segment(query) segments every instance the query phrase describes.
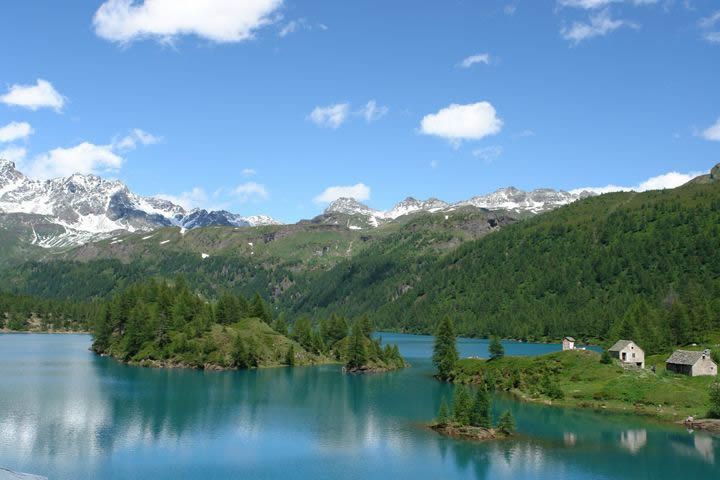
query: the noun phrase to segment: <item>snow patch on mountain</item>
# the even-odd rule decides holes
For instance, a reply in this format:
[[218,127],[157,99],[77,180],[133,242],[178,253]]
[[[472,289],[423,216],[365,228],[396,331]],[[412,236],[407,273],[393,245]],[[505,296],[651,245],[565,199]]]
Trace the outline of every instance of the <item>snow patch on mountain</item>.
[[122,182],[104,179],[95,175],[76,174],[66,177],[42,181],[30,179],[17,170],[13,162],[0,159],[0,214],[26,214],[39,216],[37,222],[62,227],[62,233],[43,236],[34,231],[32,243],[46,248],[81,244],[109,237],[116,232],[151,231],[161,227],[176,226],[184,230],[214,225],[220,225],[241,227],[263,225],[280,224],[269,216],[259,215],[245,217],[226,211],[210,211],[199,209],[187,211],[182,207],[164,199],[140,196],[132,192]]

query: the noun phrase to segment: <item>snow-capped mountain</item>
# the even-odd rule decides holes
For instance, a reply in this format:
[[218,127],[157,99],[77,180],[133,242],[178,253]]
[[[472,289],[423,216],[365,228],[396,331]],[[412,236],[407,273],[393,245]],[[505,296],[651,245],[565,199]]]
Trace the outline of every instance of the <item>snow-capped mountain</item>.
[[572,193],[564,191],[543,188],[528,192],[512,187],[506,187],[486,195],[477,196],[465,201],[457,202],[458,206],[468,205],[491,210],[502,210],[519,213],[542,213],[593,195],[591,192]]
[[[32,243],[47,247],[77,244],[106,237],[120,231],[149,231],[160,227],[175,226],[188,229],[213,225],[246,226],[277,224],[272,218],[264,216],[245,217],[224,211],[209,211],[198,209],[187,211],[182,207],[164,199],[140,196],[132,192],[122,182],[104,179],[94,175],[76,175],[44,181],[31,180],[17,170],[13,162],[0,159],[0,215],[23,215],[23,222],[32,229]],[[40,230],[53,233],[40,234],[35,227],[41,225],[45,227],[52,225],[60,228]]]
[[473,207],[496,211],[505,211],[518,214],[536,214],[551,210],[595,194],[588,191],[574,193],[550,189],[538,189],[528,192],[520,190],[514,187],[506,187],[486,195],[477,196],[453,204],[434,198],[423,201],[409,197],[395,205],[392,209],[385,211],[375,210],[351,198],[341,198],[333,202],[327,207],[322,215],[316,218],[316,222],[339,224],[344,221],[350,229],[355,229],[367,227],[375,227],[406,215],[421,212],[433,213],[454,210],[461,207]]

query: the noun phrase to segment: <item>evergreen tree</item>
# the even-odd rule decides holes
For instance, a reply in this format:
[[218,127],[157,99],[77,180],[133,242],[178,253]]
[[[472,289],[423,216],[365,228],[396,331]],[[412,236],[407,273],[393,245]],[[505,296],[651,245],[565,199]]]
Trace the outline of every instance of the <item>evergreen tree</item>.
[[365,344],[366,340],[361,327],[360,322],[356,322],[353,326],[350,337],[349,336],[346,368],[351,369],[356,369],[366,365],[368,361],[368,356]]
[[720,381],[714,381],[710,386],[709,396],[710,404],[710,409],[707,415],[712,418],[716,418],[720,419]]
[[491,426],[490,411],[491,404],[489,396],[485,388],[481,386],[477,389],[470,416],[470,424],[474,426],[489,428]]
[[250,361],[248,351],[245,343],[239,335],[234,338],[233,342],[232,355],[232,367],[240,369],[246,369],[250,367]]
[[607,349],[604,349],[601,355],[600,363],[605,364],[611,364],[612,362],[612,357]]
[[501,416],[495,429],[506,435],[511,435],[515,430],[515,423],[512,414],[509,410],[506,410]]
[[363,333],[366,337],[370,338],[373,332],[374,328],[373,323],[368,315],[366,314],[361,317],[360,322]]
[[470,424],[473,402],[466,388],[461,386],[455,388],[455,395],[453,403],[453,420],[454,422],[465,426]]
[[294,339],[302,346],[307,349],[311,350],[312,348],[313,332],[311,323],[308,317],[303,316],[296,321],[293,328],[292,337]]
[[284,313],[281,313],[276,319],[273,323],[272,327],[274,330],[282,335],[287,336],[288,334],[288,326],[285,317]]
[[437,423],[441,425],[447,425],[450,421],[450,415],[447,403],[444,396],[441,401],[439,410],[438,414]]
[[501,359],[504,355],[504,348],[501,343],[498,337],[493,336],[490,342],[489,347],[489,352],[491,360]]
[[441,321],[436,331],[434,344],[433,357],[433,362],[438,372],[437,376],[441,379],[448,379],[450,376],[458,360],[458,353],[456,345],[456,338],[453,323],[449,316],[445,316]]
[[295,365],[295,351],[294,344],[291,343],[287,351],[285,358],[285,362],[288,366],[292,366],[291,367]]

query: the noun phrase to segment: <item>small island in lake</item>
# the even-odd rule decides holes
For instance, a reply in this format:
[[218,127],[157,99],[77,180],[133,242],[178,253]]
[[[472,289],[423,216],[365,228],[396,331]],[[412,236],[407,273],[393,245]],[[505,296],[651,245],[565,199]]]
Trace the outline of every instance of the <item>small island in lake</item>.
[[514,419],[510,411],[505,411],[500,417],[495,427],[492,427],[491,414],[491,399],[485,387],[478,387],[473,398],[466,387],[460,386],[455,389],[452,411],[451,413],[444,398],[441,403],[437,420],[429,425],[430,428],[443,435],[455,438],[480,441],[506,438],[512,435],[515,429]]
[[132,286],[118,293],[107,303],[101,304],[93,321],[93,351],[132,365],[172,368],[193,368],[210,370],[241,369],[281,366],[297,366],[327,363],[348,363],[348,371],[372,372],[387,371],[406,366],[396,346],[387,345],[382,349],[379,341],[371,338],[372,324],[367,315],[356,321],[350,334],[347,320],[335,314],[314,326],[308,317],[301,317],[290,328],[282,315],[273,320],[270,310],[258,294],[250,301],[240,295],[224,294],[216,301],[212,302],[191,291],[185,281],[179,278],[172,284],[154,280]]

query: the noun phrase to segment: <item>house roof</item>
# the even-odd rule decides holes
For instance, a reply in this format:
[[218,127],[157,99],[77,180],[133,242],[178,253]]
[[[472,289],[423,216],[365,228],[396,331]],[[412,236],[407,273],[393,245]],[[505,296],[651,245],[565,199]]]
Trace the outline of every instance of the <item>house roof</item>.
[[611,351],[620,351],[627,347],[629,345],[634,342],[630,340],[619,340],[608,350]]
[[676,350],[666,361],[666,363],[676,364],[683,365],[693,365],[699,361],[703,357],[704,352],[700,351],[696,351]]
[[575,339],[573,337],[567,336],[563,338],[571,342],[575,342]]

